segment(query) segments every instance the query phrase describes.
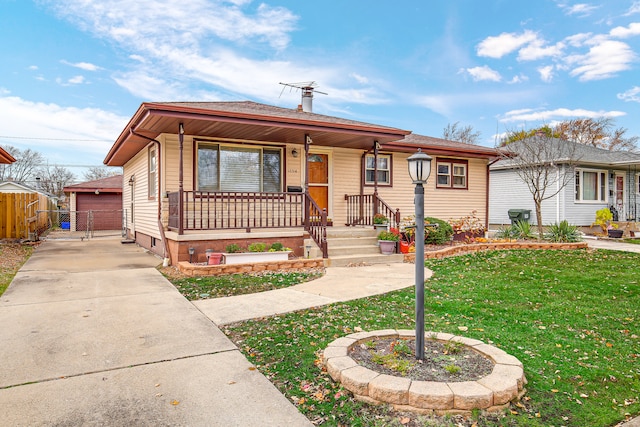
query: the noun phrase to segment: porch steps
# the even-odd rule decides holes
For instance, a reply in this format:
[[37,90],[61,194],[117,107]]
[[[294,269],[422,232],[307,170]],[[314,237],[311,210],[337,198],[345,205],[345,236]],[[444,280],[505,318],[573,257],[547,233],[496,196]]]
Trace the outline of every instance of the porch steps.
[[402,262],[404,257],[402,254],[384,255],[381,254],[377,239],[378,232],[372,228],[358,227],[332,227],[327,229],[328,261],[328,266],[343,266],[363,264],[381,264],[393,262]]

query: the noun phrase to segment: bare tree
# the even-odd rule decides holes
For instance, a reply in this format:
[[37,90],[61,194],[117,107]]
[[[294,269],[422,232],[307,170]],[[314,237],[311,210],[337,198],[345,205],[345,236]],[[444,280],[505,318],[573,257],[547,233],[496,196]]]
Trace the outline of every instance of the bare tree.
[[566,141],[540,133],[540,134],[513,142],[507,145],[505,149],[501,151],[501,161],[506,166],[512,168],[527,186],[532,196],[534,203],[539,239],[543,238],[542,201],[552,198],[562,191],[573,179],[575,166],[579,159],[576,143]]
[[463,127],[459,125],[459,122],[452,123],[454,124],[449,123],[446,128],[443,129],[443,139],[461,142],[469,144],[478,144],[481,133],[479,131],[475,131],[471,125],[465,126]]
[[15,163],[7,165],[0,165],[0,181],[12,180],[18,182],[24,182],[29,181],[34,178],[37,170],[44,162],[44,158],[39,152],[29,149],[21,150],[15,147],[7,145],[2,145],[3,148],[16,159]]
[[53,195],[60,197],[64,196],[63,188],[73,183],[75,179],[75,175],[66,168],[59,166],[46,166],[38,169],[39,189]]
[[96,166],[98,167],[90,167],[84,172],[83,176],[86,181],[91,181],[106,178],[117,175],[122,174],[122,168],[116,167]]
[[637,149],[637,145],[639,140],[638,136],[625,137],[627,129],[622,127],[615,128],[615,121],[611,118],[602,118],[596,119],[586,118],[584,119],[574,119],[561,122],[552,127],[546,124],[538,128],[532,129],[528,131],[522,130],[514,132],[509,132],[507,138],[499,145],[504,146],[516,141],[528,138],[538,134],[542,133],[548,137],[553,137],[577,143],[614,151],[633,151]]

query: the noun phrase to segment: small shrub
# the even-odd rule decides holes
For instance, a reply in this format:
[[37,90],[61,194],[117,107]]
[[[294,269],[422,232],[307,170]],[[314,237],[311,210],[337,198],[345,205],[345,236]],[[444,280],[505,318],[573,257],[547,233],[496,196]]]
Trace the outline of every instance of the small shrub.
[[437,224],[437,227],[425,227],[425,244],[444,244],[450,242],[451,238],[453,234],[453,229],[449,223],[440,219],[431,217],[427,217],[425,220],[425,224]]
[[460,370],[461,368],[458,366],[453,364],[449,364],[444,367],[445,371],[453,375],[457,374]]
[[265,252],[266,250],[266,243],[260,242],[256,242],[248,245],[248,248],[249,252]]
[[513,237],[522,240],[531,239],[535,238],[534,234],[531,227],[530,223],[526,221],[516,221],[512,228]]
[[406,341],[402,340],[399,340],[392,343],[391,348],[393,352],[397,355],[403,355],[407,356],[412,354],[411,350]]
[[374,349],[376,346],[376,344],[374,340],[369,340],[364,343],[364,344],[366,348],[370,349]]
[[569,224],[567,220],[564,220],[559,223],[554,224],[549,226],[549,231],[547,235],[547,239],[553,242],[577,242],[583,240],[577,226]]
[[496,239],[511,239],[515,238],[514,235],[514,231],[512,226],[501,227],[495,234]]
[[608,229],[617,228],[617,224],[612,223],[613,218],[613,214],[610,209],[606,207],[596,211],[596,219],[593,225],[597,225],[601,227],[602,232],[606,234]]
[[241,247],[237,244],[233,243],[234,244],[230,244],[225,247],[225,252],[228,253],[238,253],[242,252],[242,251]]
[[444,346],[444,353],[447,354],[456,354],[461,352],[464,346],[463,342],[457,341],[447,341],[447,342]]
[[282,243],[278,242],[275,242],[270,246],[269,251],[272,252],[282,251],[286,250]]

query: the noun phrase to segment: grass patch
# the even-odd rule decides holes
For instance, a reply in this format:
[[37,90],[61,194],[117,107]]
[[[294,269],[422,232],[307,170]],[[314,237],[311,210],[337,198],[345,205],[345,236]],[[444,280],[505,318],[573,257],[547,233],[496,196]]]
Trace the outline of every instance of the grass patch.
[[238,295],[255,293],[287,287],[318,278],[324,274],[320,271],[313,271],[309,272],[294,272],[254,274],[255,275],[239,274],[217,276],[195,277],[175,277],[163,272],[179,291],[184,296],[189,300],[193,300],[224,297]]
[[[318,356],[330,341],[355,331],[394,328],[413,328],[415,300],[413,287],[383,295],[257,320],[228,325],[224,330],[252,362],[313,422],[325,426],[418,425],[447,426],[451,425],[506,426],[610,426],[640,411],[640,288],[637,275],[640,254],[598,250],[554,251],[513,250],[509,251],[492,251],[429,261],[425,264],[435,272],[425,287],[425,329],[460,334],[492,344],[519,358],[523,363],[528,382],[526,398],[498,416],[477,414],[467,421],[452,416],[439,418],[394,412],[383,406],[372,406],[356,401],[321,369]],[[469,328],[462,334],[459,327]]]
[[639,244],[640,246],[640,239],[636,238],[631,238],[627,239],[624,239],[624,243],[635,244]]
[[4,293],[18,271],[31,255],[34,249],[34,245],[10,244],[0,244],[0,260],[3,260],[0,264],[0,296]]

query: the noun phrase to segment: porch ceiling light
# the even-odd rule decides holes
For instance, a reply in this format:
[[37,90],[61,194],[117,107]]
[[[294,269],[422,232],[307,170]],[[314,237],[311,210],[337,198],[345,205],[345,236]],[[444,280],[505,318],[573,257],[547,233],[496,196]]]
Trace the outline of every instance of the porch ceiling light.
[[407,159],[408,165],[409,175],[412,180],[412,184],[422,184],[426,183],[430,175],[431,169],[431,164],[432,158],[426,154],[421,152],[421,149],[417,149],[419,150]]

